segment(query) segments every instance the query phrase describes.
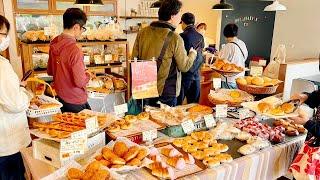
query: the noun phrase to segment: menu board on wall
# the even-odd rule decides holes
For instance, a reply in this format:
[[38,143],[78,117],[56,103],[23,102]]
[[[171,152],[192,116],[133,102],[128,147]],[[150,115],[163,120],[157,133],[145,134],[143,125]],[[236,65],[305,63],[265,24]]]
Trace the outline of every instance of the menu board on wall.
[[156,61],[142,61],[140,62],[133,62],[131,63],[132,77],[132,95],[134,99],[141,99],[148,98],[157,97],[159,96],[157,86],[157,66]]

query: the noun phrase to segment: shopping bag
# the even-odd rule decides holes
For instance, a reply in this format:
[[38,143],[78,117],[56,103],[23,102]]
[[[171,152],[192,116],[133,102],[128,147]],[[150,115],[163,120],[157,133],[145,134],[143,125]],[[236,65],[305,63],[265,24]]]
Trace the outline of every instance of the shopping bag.
[[276,51],[275,56],[270,62],[265,69],[263,73],[263,75],[269,77],[269,78],[278,79],[279,72],[280,66],[281,63],[285,63],[286,57],[286,50],[285,45],[279,45]]
[[293,175],[295,179],[300,180],[320,180],[320,139],[318,138],[313,138],[308,141],[306,141],[302,147],[292,163],[289,168],[289,172]]

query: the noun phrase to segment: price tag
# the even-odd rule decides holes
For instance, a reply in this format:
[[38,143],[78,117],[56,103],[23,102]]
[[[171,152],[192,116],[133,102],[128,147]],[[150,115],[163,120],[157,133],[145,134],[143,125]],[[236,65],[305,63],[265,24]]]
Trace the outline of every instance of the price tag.
[[87,132],[90,133],[92,133],[98,130],[99,126],[97,118],[97,116],[94,116],[85,120]]
[[144,141],[154,141],[152,140],[157,138],[157,129],[153,129],[151,130],[142,132],[143,140]]
[[210,128],[216,126],[216,123],[214,118],[212,114],[208,114],[210,115],[205,115],[204,117],[205,123],[207,128]]
[[248,110],[250,109],[248,109],[242,108],[244,109],[240,109],[239,112],[239,119],[241,120],[247,118],[250,111]]
[[213,89],[220,89],[221,87],[221,78],[214,78],[212,79],[213,83]]
[[195,129],[195,128],[194,124],[192,120],[187,120],[189,121],[186,121],[182,123],[181,124],[182,127],[184,132],[187,134],[188,134],[192,133]]
[[259,60],[259,66],[266,66],[267,62],[266,60]]
[[50,27],[44,27],[44,34],[45,36],[49,36],[52,35],[52,31]]
[[114,106],[114,110],[116,115],[121,115],[126,113],[127,111],[128,113],[128,107],[126,102],[125,104],[121,104],[121,105]]
[[71,137],[72,139],[77,138],[87,138],[88,134],[88,130],[86,129],[85,129],[71,133]]
[[216,118],[220,118],[227,117],[227,110],[228,106],[224,104],[220,105],[216,105]]
[[250,71],[250,75],[253,76],[262,76],[263,72],[263,67],[259,66],[251,66]]
[[60,158],[63,159],[70,159],[75,155],[84,154],[85,151],[87,147],[87,138],[77,138],[71,139],[67,138],[69,139],[62,139],[60,143]]

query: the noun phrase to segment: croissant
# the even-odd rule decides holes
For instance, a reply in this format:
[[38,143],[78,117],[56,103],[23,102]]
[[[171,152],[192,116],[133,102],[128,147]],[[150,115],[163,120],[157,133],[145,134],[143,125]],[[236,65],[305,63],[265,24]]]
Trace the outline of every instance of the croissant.
[[179,155],[179,153],[176,149],[172,148],[164,148],[162,149],[161,150],[161,154],[165,155],[167,157],[174,157],[178,155]]
[[189,154],[185,154],[184,156],[183,154],[183,158],[187,164],[191,164],[191,165],[195,163],[195,160],[193,156]]
[[158,178],[169,179],[174,179],[174,172],[172,168],[168,167],[169,168],[157,168],[152,170],[152,174],[155,176],[160,177]]
[[162,162],[154,162],[148,165],[149,170],[150,169],[153,170],[154,169],[165,168],[167,167],[166,163]]
[[171,166],[176,168],[177,169],[182,170],[184,167],[185,169],[186,163],[184,159],[185,158],[177,157],[172,157],[167,159],[167,164]]

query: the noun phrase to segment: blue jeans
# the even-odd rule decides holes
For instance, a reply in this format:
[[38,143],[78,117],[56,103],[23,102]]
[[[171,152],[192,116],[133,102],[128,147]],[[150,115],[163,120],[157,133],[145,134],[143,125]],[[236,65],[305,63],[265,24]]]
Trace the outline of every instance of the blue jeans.
[[193,103],[199,103],[200,95],[200,80],[183,80],[181,84],[181,89],[180,94],[178,98],[178,105],[180,105],[182,104],[185,97],[186,97],[187,101],[188,104]]
[[237,84],[235,83],[229,82],[227,83],[223,81],[221,82],[222,88],[227,89],[238,89]]

